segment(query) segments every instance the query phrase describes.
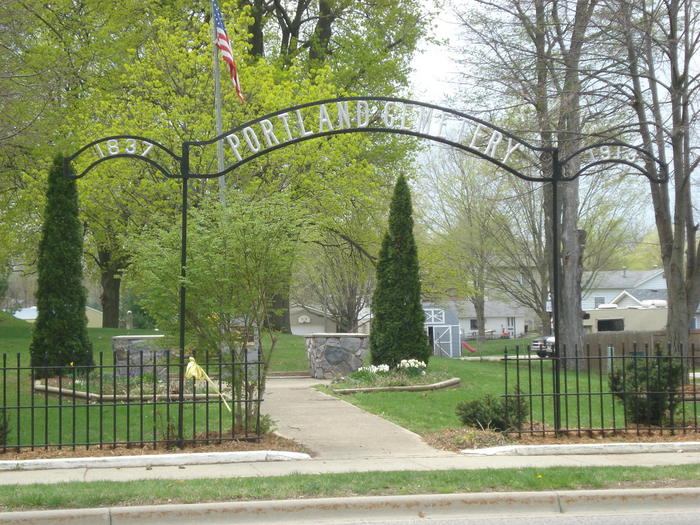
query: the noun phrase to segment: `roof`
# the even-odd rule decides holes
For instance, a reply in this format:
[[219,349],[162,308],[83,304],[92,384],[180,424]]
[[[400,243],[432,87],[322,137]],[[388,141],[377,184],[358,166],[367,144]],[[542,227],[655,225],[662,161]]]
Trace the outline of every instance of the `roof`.
[[38,311],[36,306],[32,306],[30,307],[26,307],[16,311],[13,315],[15,318],[23,320],[36,320],[38,315]]
[[[625,289],[630,290],[636,288],[641,288],[644,283],[657,276],[663,274],[663,269],[656,269],[654,270],[642,270],[638,271],[626,270],[600,271],[596,272],[595,277],[588,287],[590,289]],[[583,282],[587,282],[591,275],[591,272],[584,272],[583,278]]]
[[649,300],[668,300],[668,295],[667,290],[645,289],[634,289],[626,291],[636,299],[640,301]]
[[[487,299],[484,306],[485,312],[485,317],[527,317],[532,316],[532,310],[520,305],[494,300]],[[457,311],[460,318],[473,318],[477,316],[473,304],[469,301],[463,301],[461,302],[450,302],[451,308]]]
[[[38,316],[38,310],[36,306],[32,306],[30,307],[26,307],[16,311],[13,315],[15,318],[23,320],[36,320]],[[86,310],[89,310],[102,315],[102,311],[88,306],[86,306]]]

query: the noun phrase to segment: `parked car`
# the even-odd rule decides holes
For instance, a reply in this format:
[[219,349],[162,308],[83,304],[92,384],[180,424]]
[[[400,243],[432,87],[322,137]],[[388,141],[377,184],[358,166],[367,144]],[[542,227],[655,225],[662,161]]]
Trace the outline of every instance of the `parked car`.
[[552,336],[548,336],[546,337],[539,337],[534,339],[530,345],[530,351],[535,352],[538,356],[542,358],[551,357],[554,355],[554,346],[555,338]]

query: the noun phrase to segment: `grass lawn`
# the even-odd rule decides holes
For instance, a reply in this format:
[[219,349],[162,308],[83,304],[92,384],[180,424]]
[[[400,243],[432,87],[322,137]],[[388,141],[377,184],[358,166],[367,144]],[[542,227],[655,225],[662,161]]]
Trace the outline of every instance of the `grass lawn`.
[[[29,354],[33,325],[0,312],[0,362],[11,368],[0,374],[0,406],[8,407],[3,416],[9,427],[7,445],[53,444],[109,442],[152,441],[175,438],[178,406],[175,402],[163,401],[141,405],[114,403],[90,404],[67,395],[60,396],[35,393],[30,386]],[[184,412],[184,431],[186,437],[212,432],[226,432],[233,425],[230,414],[216,402],[209,404],[188,402]],[[280,334],[271,365],[271,370],[307,370],[306,357],[303,337]],[[133,335],[158,333],[153,331],[98,328],[88,328],[88,334],[92,342],[96,364],[112,365],[112,336],[128,334]],[[90,392],[100,391],[99,374],[91,374]],[[151,386],[151,379],[146,379],[144,386],[146,393]],[[131,386],[139,393],[138,381],[134,379]],[[62,388],[70,388],[65,378]],[[15,407],[39,406],[35,409]],[[22,368],[17,371],[18,357]],[[171,374],[176,374],[176,367],[172,367]],[[203,393],[207,386],[198,390]],[[104,381],[114,381],[108,377]]]
[[[508,390],[512,395],[517,378],[524,395],[544,392],[545,396],[533,397],[529,412],[530,419],[553,427],[552,365],[550,360],[521,361],[518,366],[510,360],[507,372],[503,361],[464,361],[433,356],[428,369],[446,377],[459,377],[461,382],[458,388],[427,392],[388,392],[360,393],[342,397],[347,401],[422,435],[463,426],[454,413],[458,403],[482,398],[486,395],[501,396],[505,391],[506,371],[508,375]],[[135,407],[126,414],[122,405],[114,409],[97,405],[85,405],[78,410],[63,410],[59,407],[34,412],[9,409],[5,411],[11,429],[22,430],[19,436],[12,434],[14,442],[29,443],[35,438],[45,436],[56,442],[77,442],[96,439],[96,433],[114,441],[135,437],[144,433],[154,440],[167,434],[177,413],[176,403]],[[578,383],[573,372],[563,372],[561,376],[562,390],[570,393],[561,401],[561,429],[580,427],[622,427],[624,422],[621,402],[608,393],[607,375],[594,372],[580,376]],[[27,364],[32,325],[3,314],[0,318],[0,354],[8,352],[7,363],[11,366],[16,363],[16,353],[20,354]],[[308,370],[303,336],[279,334],[270,368],[272,372]],[[9,386],[4,394],[0,391],[0,404],[9,407],[30,403],[29,370],[23,370],[18,381],[15,375],[0,376],[0,383]],[[96,328],[88,330],[96,356],[102,350],[106,365],[111,363],[111,336],[125,333],[125,330]],[[486,355],[502,355],[504,345],[526,345],[530,340],[488,340],[478,350]],[[201,432],[204,406],[197,406],[185,414],[187,432]],[[677,419],[678,423],[694,421],[697,415],[693,403],[688,403],[685,415]],[[210,417],[211,430],[217,430],[219,423],[226,414],[215,411]],[[88,423],[103,419],[105,423],[98,429],[87,430]],[[577,396],[575,392],[593,392],[593,396]],[[50,420],[48,428],[42,422],[46,419]],[[64,400],[62,404],[70,404],[76,401]]]
[[[505,379],[506,369],[503,361],[464,361],[438,357],[433,357],[429,364],[429,370],[446,373],[451,377],[458,377],[462,380],[457,388],[427,392],[378,392],[343,395],[343,399],[371,413],[378,415],[414,432],[422,435],[463,426],[454,411],[458,403],[482,398],[486,395],[501,396],[505,391]],[[561,429],[594,427],[612,428],[625,426],[622,403],[609,393],[607,375],[593,371],[580,374],[578,384],[574,371],[562,371],[560,378],[562,391],[570,393],[560,401]],[[508,371],[508,392],[513,394],[515,382],[518,378],[522,395],[544,393],[544,396],[533,396],[529,409],[530,421],[544,422],[551,429],[554,425],[554,407],[552,361],[536,359],[531,361],[509,362]],[[677,415],[676,424],[693,422],[696,416],[694,403],[690,402],[685,405],[686,412]],[[591,396],[578,396],[575,392],[592,392]]]
[[459,493],[480,492],[594,489],[657,486],[659,481],[674,480],[675,486],[694,485],[700,476],[700,465],[637,467],[569,467],[473,470],[378,472],[316,475],[293,474],[279,477],[183,480],[150,480],[146,481],[70,483],[0,486],[0,511],[14,511],[35,509],[82,508],[114,506],[266,500],[330,497]]
[[269,369],[270,372],[299,371],[308,371],[309,367],[306,352],[304,337],[290,334],[276,334],[277,339]]
[[465,342],[477,352],[472,352],[463,346],[462,349],[462,355],[466,357],[495,356],[499,355],[502,356],[507,349],[509,355],[515,354],[516,350],[522,355],[526,354],[529,346],[535,336],[511,339],[496,339],[486,340],[482,342],[471,340]]

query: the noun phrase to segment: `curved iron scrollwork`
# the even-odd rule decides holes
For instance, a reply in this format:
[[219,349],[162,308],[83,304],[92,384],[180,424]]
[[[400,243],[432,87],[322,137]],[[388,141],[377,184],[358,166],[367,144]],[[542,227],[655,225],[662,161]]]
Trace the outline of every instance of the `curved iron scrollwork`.
[[[473,154],[522,179],[535,182],[569,181],[578,178],[596,166],[608,164],[625,164],[655,182],[664,182],[667,178],[666,166],[645,149],[619,141],[608,141],[586,146],[558,162],[561,168],[579,155],[588,154],[585,164],[572,175],[563,176],[562,171],[554,170],[551,176],[531,175],[541,164],[541,153],[553,154],[557,148],[537,146],[487,121],[460,111],[433,104],[395,97],[341,97],[301,104],[267,114],[235,127],[211,139],[186,143],[190,151],[202,155],[207,146],[223,141],[231,161],[224,170],[210,173],[194,173],[189,175],[198,178],[217,178],[257,158],[288,146],[316,138],[353,133],[392,133],[430,140]],[[644,166],[637,163],[639,157],[646,158],[658,164],[662,177],[658,178],[648,172]],[[529,166],[528,174],[522,169]]]
[[[147,163],[155,168],[167,178],[181,178],[182,174],[176,173],[174,167],[180,168],[181,158],[168,148],[148,138],[134,135],[114,135],[95,140],[84,146],[70,156],[64,159],[64,176],[77,179],[82,177],[98,165],[109,160],[119,158],[133,158]],[[87,151],[91,151],[95,158],[81,172],[75,175],[69,174],[68,165]],[[172,170],[157,161],[162,160],[164,154],[175,162]]]
[[[588,155],[590,160],[584,164],[573,174],[569,176],[564,176],[559,180],[566,181],[573,180],[583,175],[588,171],[597,166],[617,164],[625,165],[637,171],[652,182],[659,183],[666,183],[669,179],[668,169],[667,165],[644,148],[619,141],[605,141],[586,146],[574,152],[560,162],[563,166],[578,156]],[[655,163],[658,167],[658,176],[648,171],[646,167],[636,163],[640,156],[644,160]]]
[[520,158],[519,164],[523,164],[523,156],[529,165],[548,149],[536,146],[495,125],[481,119],[453,109],[407,99],[391,97],[341,97],[302,104],[274,112],[242,124],[216,137],[203,141],[188,142],[190,151],[195,152],[223,140],[227,148],[227,155],[233,160],[224,170],[213,173],[190,174],[198,178],[217,178],[254,159],[285,147],[316,138],[352,133],[391,133],[426,139],[447,145],[476,155],[525,180],[537,181],[550,180],[524,173],[517,167],[509,164],[509,160]]

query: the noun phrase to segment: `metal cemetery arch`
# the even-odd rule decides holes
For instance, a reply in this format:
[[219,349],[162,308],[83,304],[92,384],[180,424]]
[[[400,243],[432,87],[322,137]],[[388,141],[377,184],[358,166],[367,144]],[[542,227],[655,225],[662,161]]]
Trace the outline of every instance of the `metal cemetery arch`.
[[[393,133],[431,140],[475,155],[524,180],[552,184],[552,260],[554,270],[551,283],[555,345],[555,394],[559,392],[559,284],[560,262],[558,199],[558,183],[574,180],[596,166],[622,164],[634,169],[652,182],[667,183],[667,166],[643,148],[621,142],[606,141],[587,146],[560,160],[558,149],[535,146],[501,128],[466,113],[432,104],[391,97],[344,97],[323,100],[286,108],[255,119],[205,141],[184,141],[179,155],[155,141],[144,137],[129,135],[116,135],[94,140],[64,160],[64,175],[79,179],[102,163],[114,158],[132,158],[143,161],[157,169],[165,178],[182,179],[181,266],[179,329],[180,363],[179,380],[178,443],[183,444],[183,414],[185,326],[187,217],[188,181],[192,178],[208,179],[220,177],[259,157],[288,146],[316,138],[352,133]],[[232,161],[224,170],[211,173],[193,173],[190,169],[190,157],[207,155],[208,147],[223,142]],[[532,176],[507,163],[513,158],[540,162],[539,154],[547,154],[552,158],[551,176]],[[96,158],[84,159],[87,165],[78,175],[70,175],[70,163],[90,153]],[[565,177],[563,167],[577,157],[582,157],[581,167],[577,172]],[[644,163],[657,163],[661,177],[656,178],[644,168]],[[555,428],[559,430],[559,396],[555,396]],[[642,158],[642,164],[637,163],[638,156]]]

